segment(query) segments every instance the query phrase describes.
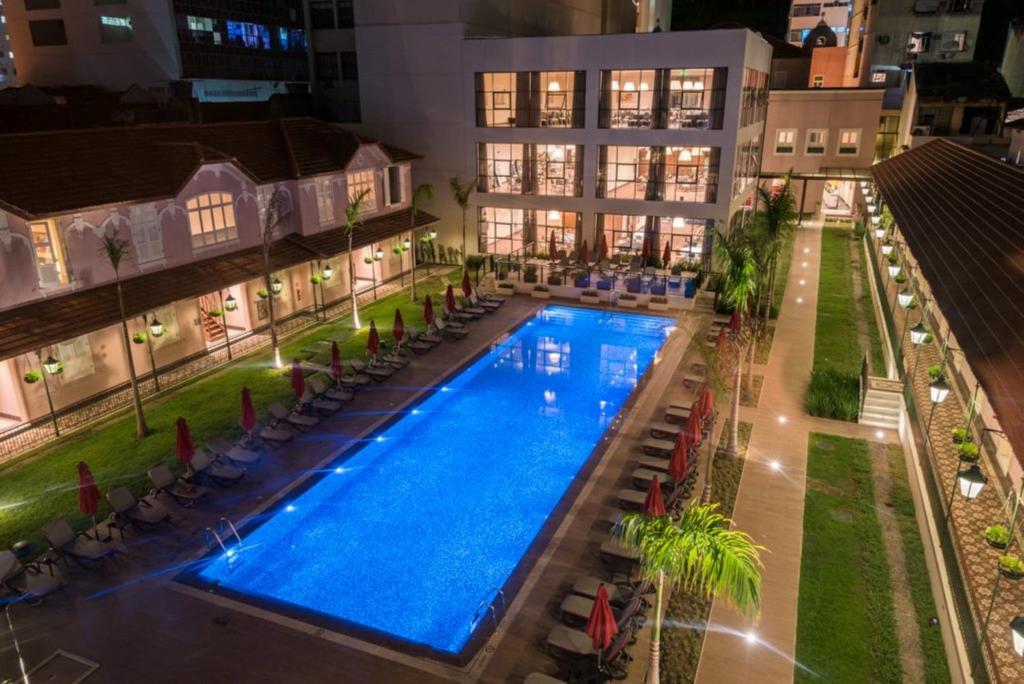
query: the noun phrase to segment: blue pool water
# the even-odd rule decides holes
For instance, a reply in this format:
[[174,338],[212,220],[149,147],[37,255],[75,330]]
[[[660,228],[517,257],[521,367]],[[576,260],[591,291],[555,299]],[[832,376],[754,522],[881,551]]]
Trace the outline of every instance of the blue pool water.
[[550,305],[345,461],[340,461],[311,487],[279,506],[264,522],[245,536],[243,546],[231,568],[224,556],[217,557],[197,574],[200,579],[241,593],[345,621],[444,653],[460,654],[480,619],[481,611],[506,582],[666,338],[672,322],[664,318]]

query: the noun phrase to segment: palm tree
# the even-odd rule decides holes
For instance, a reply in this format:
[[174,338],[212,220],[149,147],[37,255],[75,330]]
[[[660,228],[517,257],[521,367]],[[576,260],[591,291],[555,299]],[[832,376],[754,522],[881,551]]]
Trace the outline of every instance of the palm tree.
[[104,236],[102,244],[102,251],[107,258],[114,272],[116,290],[122,329],[122,342],[127,360],[136,420],[136,437],[145,438],[150,432],[145,420],[131,348],[119,271],[122,261],[129,249],[129,241],[117,237],[116,230],[113,234]]
[[465,260],[467,252],[467,214],[469,207],[469,199],[474,189],[475,183],[471,181],[462,184],[457,176],[450,179],[450,185],[452,189],[454,197],[462,212],[462,252],[463,266],[465,271]]
[[275,189],[271,195],[264,210],[262,230],[262,253],[264,269],[264,290],[268,307],[269,327],[271,337],[272,355],[272,363],[275,368],[282,367],[280,349],[276,326],[270,254],[275,234],[281,223],[289,214],[287,193],[281,189]]
[[411,198],[411,212],[410,235],[412,246],[412,273],[411,296],[413,301],[416,301],[416,278],[415,274],[417,247],[418,247],[415,235],[416,231],[416,214],[423,202],[432,198],[433,194],[433,187],[428,183],[421,183],[413,190]]
[[763,187],[757,187],[758,198],[762,207],[754,216],[751,225],[751,235],[758,245],[758,250],[765,262],[765,276],[767,280],[767,299],[764,318],[770,317],[776,283],[776,270],[778,258],[786,238],[796,227],[797,212],[791,186],[791,178],[788,173],[783,180],[783,184],[770,189]]
[[656,594],[646,683],[659,684],[660,639],[663,616],[665,581],[678,581],[682,589],[706,597],[724,598],[745,616],[757,616],[760,606],[761,564],[760,555],[761,548],[745,532],[730,529],[731,521],[717,511],[717,504],[707,505],[691,505],[675,520],[670,516],[648,517],[641,513],[626,514],[614,528],[613,535],[625,546],[639,552],[641,571],[645,579],[655,585]]
[[345,210],[345,223],[342,229],[347,235],[348,243],[348,259],[350,282],[352,317],[353,326],[355,330],[360,330],[361,325],[358,314],[356,287],[356,281],[353,257],[353,234],[357,226],[361,224],[360,216],[362,211],[364,202],[369,193],[368,188],[349,198],[349,204]]
[[[734,231],[727,236],[715,229],[715,247],[721,261],[724,278],[722,293],[724,301],[735,309],[742,311],[756,294],[758,289],[758,276],[755,262],[747,236],[738,231]],[[733,370],[730,421],[730,429],[726,450],[729,455],[735,457],[738,452],[738,431],[742,370],[742,358],[747,345],[751,342],[749,321],[736,336],[737,353]],[[710,486],[707,482],[711,474],[710,467],[706,474],[705,490],[710,491]]]

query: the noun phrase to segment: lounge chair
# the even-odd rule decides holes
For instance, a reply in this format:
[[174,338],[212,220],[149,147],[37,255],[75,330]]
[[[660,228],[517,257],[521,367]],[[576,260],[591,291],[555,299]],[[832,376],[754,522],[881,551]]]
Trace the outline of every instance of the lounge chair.
[[364,373],[354,372],[353,373],[344,373],[340,381],[343,388],[344,387],[352,389],[356,389],[367,386],[373,382],[372,378]]
[[414,329],[410,334],[412,335],[412,339],[434,346],[441,343],[444,339],[436,332],[430,332],[430,325],[426,331],[422,333],[416,334]]
[[[673,484],[673,488],[669,496],[664,499],[666,509],[671,510],[674,504],[688,497],[692,489],[693,479],[697,472],[696,468],[691,466],[684,480],[677,484]],[[619,491],[617,497],[620,504],[631,512],[638,510],[644,505],[647,494],[647,489],[626,488]],[[624,511],[613,511],[608,517],[609,523],[616,524]]]
[[[560,608],[560,616],[563,622],[570,624],[585,624],[593,608],[594,599],[585,597],[575,594],[569,594],[562,602]],[[617,611],[613,608],[613,613],[620,630],[629,629],[633,620],[633,626],[637,626],[642,623],[643,614],[646,607],[646,600],[641,596],[635,596],[626,605]]]
[[294,438],[294,434],[290,430],[283,426],[271,426],[270,425],[260,427],[257,433],[260,438],[266,442],[270,442],[273,445],[280,446]]
[[275,402],[268,405],[268,412],[276,423],[285,422],[303,431],[307,431],[318,424],[319,419],[311,416],[306,416],[294,411],[289,411],[280,404]]
[[352,359],[350,362],[351,367],[358,373],[367,375],[377,382],[381,382],[394,374],[394,369],[388,366],[371,363],[367,363],[358,359]]
[[487,313],[485,309],[479,306],[467,305],[462,304],[457,297],[455,308],[456,315],[463,314],[467,314],[475,319],[479,318]]
[[340,410],[342,406],[340,402],[314,395],[312,391],[307,388],[299,402],[300,406],[305,407],[311,407],[317,411],[324,414],[331,414]]
[[688,373],[683,376],[682,383],[683,385],[693,387],[703,384],[706,380],[705,376],[694,373]]
[[[414,328],[410,327],[409,331],[403,340],[401,346],[417,354],[422,354],[428,352],[435,346],[436,342],[430,341],[417,334]],[[441,338],[437,338],[438,343]]]
[[671,424],[682,423],[688,420],[690,412],[689,408],[670,407],[664,411],[664,420]]
[[650,582],[641,582],[635,585],[621,585],[609,583],[608,581],[589,576],[585,576],[576,580],[572,589],[574,593],[592,599],[596,597],[599,587],[604,585],[609,594],[609,600],[612,605],[625,606],[636,596],[645,596],[653,592]]
[[489,306],[496,309],[501,307],[505,303],[505,299],[488,294],[479,292],[478,290],[474,290],[473,298],[471,298],[471,302],[475,298],[478,304],[486,308]]
[[410,362],[410,360],[396,352],[381,353],[377,359],[378,364],[390,366],[396,370],[400,370],[408,366]]
[[247,449],[238,444],[234,444],[225,438],[221,437],[213,437],[206,441],[207,448],[216,455],[227,459],[231,462],[244,466],[251,465],[259,461],[262,457],[259,452]]
[[[593,639],[582,630],[573,629],[562,625],[557,625],[548,633],[547,644],[550,653],[556,658],[575,660],[581,657],[596,656],[597,652],[593,647]],[[624,650],[632,636],[632,632],[628,629],[620,632],[610,646],[604,651],[602,659],[602,672],[606,673],[613,678],[619,679],[623,678],[622,668],[624,663],[629,661],[629,657]],[[619,671],[615,675],[611,675],[609,668],[615,668]],[[588,681],[586,678],[579,681]]]
[[153,496],[163,493],[169,495],[180,504],[187,507],[192,505],[206,494],[207,488],[193,484],[180,477],[175,476],[168,465],[162,464],[148,470],[147,474],[154,487],[152,491]]
[[652,478],[656,476],[659,478],[660,486],[665,489],[671,489],[673,484],[670,478],[665,478],[665,471],[659,471],[644,467],[640,467],[633,470],[631,477],[635,488],[645,491],[649,489]]
[[25,566],[17,556],[11,550],[2,550],[0,554],[0,583],[9,590],[26,600],[33,601],[44,598],[62,587],[64,583],[59,577],[43,572],[39,565],[34,563]]
[[483,300],[474,292],[469,298],[469,302],[474,306],[482,309],[488,313],[492,313],[501,307],[501,303],[495,301]]
[[90,537],[83,532],[75,532],[67,521],[63,519],[58,519],[50,522],[43,528],[44,535],[52,550],[61,557],[73,560],[85,566],[90,566],[115,553],[115,548]]
[[672,424],[664,422],[660,422],[649,425],[649,433],[652,438],[675,440],[683,430],[682,426],[678,424]]
[[641,556],[639,552],[625,546],[620,543],[617,539],[610,538],[601,544],[600,551],[602,561],[607,563],[624,562],[634,563],[639,562]]
[[636,463],[642,468],[658,471],[662,473],[668,472],[670,462],[670,458],[663,458],[651,456],[641,456]]
[[350,391],[336,389],[327,386],[321,377],[313,377],[309,383],[309,387],[317,396],[340,402],[350,402],[354,397],[354,393]]
[[212,457],[205,449],[197,448],[190,463],[192,469],[199,478],[211,480],[218,484],[233,484],[241,480],[245,473],[245,469],[216,457]]
[[675,447],[675,442],[671,440],[659,439],[651,437],[644,440],[642,444],[642,448],[645,453],[653,456],[670,455],[673,451]]
[[[106,497],[114,511],[112,520],[115,527],[123,534],[125,527],[129,526],[139,529],[156,526],[170,520],[170,513],[157,501],[155,496],[149,495],[140,500],[135,498],[133,494],[124,486],[117,486],[108,491]],[[197,449],[196,456],[202,451]]]
[[440,319],[435,319],[434,324],[440,334],[457,339],[461,339],[467,336],[470,332],[466,329],[453,326]]

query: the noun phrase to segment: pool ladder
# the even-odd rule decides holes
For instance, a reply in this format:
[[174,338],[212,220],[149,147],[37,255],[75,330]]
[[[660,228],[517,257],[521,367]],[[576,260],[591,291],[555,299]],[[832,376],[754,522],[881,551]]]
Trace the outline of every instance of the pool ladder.
[[477,628],[487,613],[491,615],[493,626],[496,630],[500,617],[495,606],[496,599],[500,599],[501,610],[502,616],[507,611],[507,607],[504,593],[502,589],[491,589],[478,606],[471,621],[471,632]]
[[[207,527],[204,532],[205,542],[210,549],[214,549],[214,542],[223,552],[228,564],[228,568],[231,569],[238,558],[238,551],[241,547],[242,541],[236,528],[232,522],[223,516],[218,522],[216,529],[211,527]],[[225,539],[230,543],[230,536],[233,536],[237,542],[233,549],[229,549],[225,543]]]

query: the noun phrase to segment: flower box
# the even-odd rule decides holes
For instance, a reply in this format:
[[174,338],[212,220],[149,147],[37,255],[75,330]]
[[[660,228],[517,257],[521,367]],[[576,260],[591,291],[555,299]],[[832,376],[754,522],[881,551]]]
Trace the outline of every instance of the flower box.
[[667,296],[652,295],[648,302],[647,308],[650,310],[666,311],[669,309]]
[[1008,528],[1002,525],[993,525],[986,528],[984,532],[984,537],[989,545],[997,549],[1004,550],[1009,545],[1010,536]]
[[600,304],[600,298],[598,292],[595,290],[585,290],[580,294],[580,299],[581,303],[592,304]]
[[531,294],[532,298],[543,299],[550,299],[551,294],[547,287],[542,285],[536,285]]
[[618,307],[635,309],[638,308],[638,301],[635,295],[627,293],[625,294],[620,294],[617,300]]
[[503,281],[496,284],[496,293],[498,296],[509,297],[515,294],[515,285],[512,283]]
[[1019,556],[1008,554],[1000,557],[999,562],[999,569],[1001,574],[1006,578],[1014,581],[1018,581],[1024,578],[1024,563]]

